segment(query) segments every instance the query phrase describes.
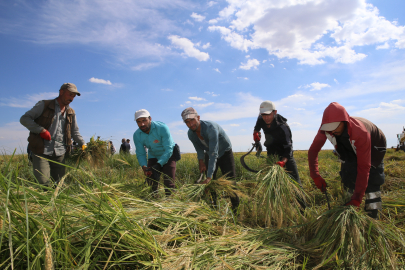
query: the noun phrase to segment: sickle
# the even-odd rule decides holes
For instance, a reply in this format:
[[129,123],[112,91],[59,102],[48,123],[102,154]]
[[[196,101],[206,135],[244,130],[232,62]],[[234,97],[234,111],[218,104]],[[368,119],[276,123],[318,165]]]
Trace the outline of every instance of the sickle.
[[250,151],[245,154],[242,157],[241,155],[240,161],[242,166],[249,171],[254,173],[258,173],[259,171],[254,170],[248,167],[245,162],[244,159],[244,158],[252,152],[255,147],[255,144],[253,144],[253,146],[250,150]]

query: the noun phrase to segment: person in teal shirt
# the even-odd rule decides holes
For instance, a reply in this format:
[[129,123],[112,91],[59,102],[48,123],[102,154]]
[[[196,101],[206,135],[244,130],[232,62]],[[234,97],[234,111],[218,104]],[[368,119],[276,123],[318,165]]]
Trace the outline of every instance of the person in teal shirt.
[[[136,155],[139,163],[147,177],[148,183],[152,188],[152,192],[156,194],[158,189],[160,174],[163,173],[165,192],[166,196],[170,195],[171,191],[175,189],[175,182],[176,162],[180,153],[174,153],[178,150],[173,140],[167,125],[158,121],[153,121],[148,110],[142,109],[135,112],[135,120],[139,128],[134,133],[133,138],[136,149]],[[148,150],[148,155],[145,150],[145,146]]]

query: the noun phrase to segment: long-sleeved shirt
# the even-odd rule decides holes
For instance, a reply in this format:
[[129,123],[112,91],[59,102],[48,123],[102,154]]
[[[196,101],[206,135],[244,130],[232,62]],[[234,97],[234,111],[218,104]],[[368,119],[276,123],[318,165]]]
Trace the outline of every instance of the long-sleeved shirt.
[[[61,113],[61,109],[59,103],[55,98],[55,112],[54,119],[48,131],[52,137],[51,141],[44,140],[44,155],[53,155],[54,151],[56,156],[60,156],[66,153],[66,146],[64,145],[65,139],[66,112],[69,107],[70,106],[66,106],[64,114]],[[35,106],[24,114],[20,119],[20,123],[24,126],[31,132],[39,134],[44,128],[37,124],[34,120],[39,117],[42,113],[44,109],[44,100],[38,102]],[[71,130],[71,135],[73,139],[81,145],[85,144],[84,138],[80,135],[75,114],[72,119]]]
[[[161,122],[157,121],[151,121],[151,127],[148,135],[140,129],[137,129],[133,135],[133,139],[135,144],[136,150],[136,155],[140,166],[147,166],[147,159],[156,158],[158,159],[158,163],[163,166],[167,163],[169,159],[172,155],[175,144],[170,133],[170,131],[167,125]],[[147,157],[145,149],[145,145],[149,152]]]
[[212,121],[200,120],[201,130],[201,136],[204,138],[205,146],[201,141],[196,133],[189,129],[188,132],[188,136],[191,142],[192,142],[197,153],[198,160],[204,160],[204,151],[208,152],[209,160],[208,162],[207,175],[208,178],[212,178],[214,172],[216,167],[217,159],[223,155],[227,151],[231,150],[232,146],[230,140],[224,130],[216,123]]
[[287,119],[277,113],[275,117],[271,124],[268,128],[263,119],[261,115],[259,115],[254,130],[259,132],[262,128],[265,135],[266,140],[264,144],[266,146],[268,155],[276,155],[290,159],[293,154],[293,149],[292,134],[290,129],[287,123]]

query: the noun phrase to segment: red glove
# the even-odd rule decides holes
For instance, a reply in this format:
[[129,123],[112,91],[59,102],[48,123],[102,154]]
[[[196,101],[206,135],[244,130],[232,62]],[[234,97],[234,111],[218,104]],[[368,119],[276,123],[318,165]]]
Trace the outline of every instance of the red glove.
[[254,141],[257,142],[261,140],[261,138],[259,134],[259,132],[255,131],[254,130],[253,137]]
[[42,138],[49,141],[51,140],[51,136],[48,130],[45,130],[45,132],[41,132],[40,134],[41,138]]
[[350,206],[350,205],[358,207],[360,206],[361,202],[360,202],[356,200],[352,199],[347,203],[346,202],[345,206]]
[[324,179],[320,176],[317,177],[313,179],[313,180],[315,184],[318,188],[319,189],[323,192],[327,191],[326,190],[327,185]]
[[354,206],[359,207],[361,203],[362,199],[362,196],[357,193],[353,193],[353,194],[350,201],[345,204],[345,206],[353,205]]
[[281,161],[275,163],[282,167],[286,166],[285,165],[285,162]]

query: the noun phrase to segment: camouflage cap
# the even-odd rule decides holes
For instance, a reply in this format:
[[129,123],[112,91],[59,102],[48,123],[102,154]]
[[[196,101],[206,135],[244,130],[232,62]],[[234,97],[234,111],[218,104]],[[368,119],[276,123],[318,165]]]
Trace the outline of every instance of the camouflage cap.
[[79,96],[81,95],[77,90],[77,88],[75,84],[71,83],[64,83],[60,88],[60,90],[67,90],[73,93],[75,93]]

